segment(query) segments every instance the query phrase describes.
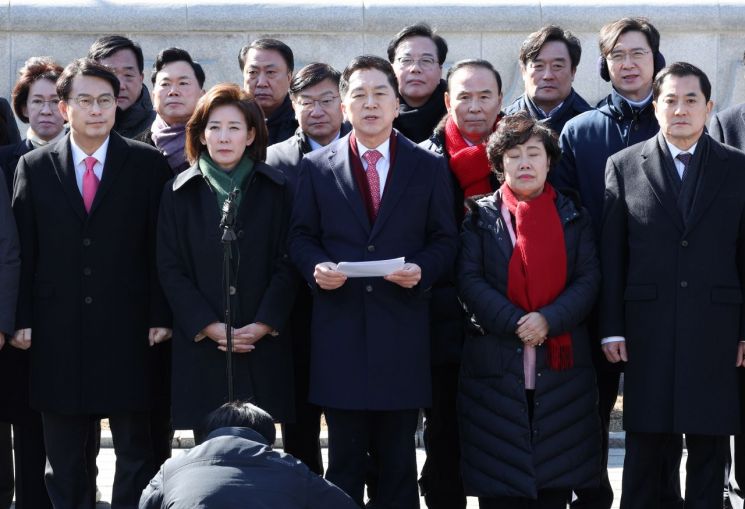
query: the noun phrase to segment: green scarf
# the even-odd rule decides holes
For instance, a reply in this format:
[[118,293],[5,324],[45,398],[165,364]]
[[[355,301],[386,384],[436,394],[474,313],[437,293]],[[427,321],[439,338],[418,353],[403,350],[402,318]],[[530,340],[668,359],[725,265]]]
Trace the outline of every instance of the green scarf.
[[230,192],[234,190],[238,190],[237,197],[235,201],[236,211],[240,205],[242,194],[241,190],[247,178],[253,170],[254,162],[251,158],[244,154],[239,162],[232,171],[224,171],[217,166],[206,151],[200,154],[198,164],[201,172],[215,192],[217,199],[218,209],[222,210],[223,205]]

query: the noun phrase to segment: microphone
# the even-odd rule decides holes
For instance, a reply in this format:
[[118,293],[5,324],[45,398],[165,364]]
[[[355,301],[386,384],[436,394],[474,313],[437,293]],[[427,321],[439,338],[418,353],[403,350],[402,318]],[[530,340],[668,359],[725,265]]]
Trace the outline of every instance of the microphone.
[[232,231],[235,224],[235,201],[239,191],[235,189],[229,193],[222,207],[222,217],[220,223],[220,227],[223,231],[222,241],[232,241],[236,239],[235,233]]

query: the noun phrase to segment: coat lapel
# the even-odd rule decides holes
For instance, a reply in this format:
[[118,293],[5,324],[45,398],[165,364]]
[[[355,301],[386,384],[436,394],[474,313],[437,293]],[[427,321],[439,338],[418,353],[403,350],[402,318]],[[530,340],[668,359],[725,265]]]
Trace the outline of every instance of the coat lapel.
[[82,221],[86,220],[86,213],[82,196],[78,188],[76,178],[74,165],[70,145],[69,134],[60,140],[51,153],[51,157],[55,172],[59,180],[68,201],[75,212]]
[[664,143],[664,139],[658,141],[658,137],[654,137],[646,142],[641,153],[641,167],[656,197],[673,221],[678,229],[682,232],[684,228],[683,222],[678,209],[675,195],[669,187],[665,177],[665,173],[663,155],[661,150],[658,146],[659,141]]
[[353,172],[349,158],[349,137],[344,137],[336,143],[329,153],[328,158],[328,162],[331,170],[335,177],[339,189],[342,194],[351,208],[354,216],[367,233],[370,234],[370,224],[364,204],[355,183]]
[[[727,158],[726,153],[720,150],[716,142],[710,138],[708,138],[708,152],[701,161],[698,189],[694,198],[693,205],[686,227],[686,231],[692,230],[701,219],[703,215],[712,203],[720,188],[727,179],[727,175],[729,168],[726,162]],[[709,136],[705,134],[702,136]]]
[[128,148],[126,144],[118,134],[113,131],[111,133],[101,180],[93,201],[89,215],[94,214],[96,210],[113,184],[124,165],[128,157]]
[[391,216],[402,196],[416,168],[420,163],[414,156],[414,146],[406,139],[402,136],[397,136],[396,151],[394,165],[390,168],[388,176],[391,182],[387,182],[382,196],[380,206],[376,220],[373,226],[372,233],[373,237],[381,229],[387,220]]

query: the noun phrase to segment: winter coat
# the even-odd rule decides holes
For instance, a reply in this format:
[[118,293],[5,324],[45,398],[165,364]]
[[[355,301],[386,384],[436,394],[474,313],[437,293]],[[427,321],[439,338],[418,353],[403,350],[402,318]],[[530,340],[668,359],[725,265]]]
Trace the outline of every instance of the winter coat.
[[[158,227],[158,268],[163,287],[174,313],[174,329],[172,343],[172,414],[175,429],[185,429],[197,427],[204,416],[227,401],[226,356],[209,337],[195,341],[201,330],[213,322],[224,322],[223,287],[223,248],[220,228],[221,214],[213,191],[195,165],[171,180],[164,191]],[[284,328],[295,295],[297,280],[286,256],[286,234],[290,211],[290,193],[280,172],[258,161],[242,188],[243,197],[236,215],[234,262],[238,265],[236,290],[232,305],[233,326],[237,328],[255,322],[267,324],[280,334],[275,337],[267,335],[258,341],[254,351],[233,355],[235,394],[236,399],[249,399],[281,422],[293,419],[293,388],[291,340]]]
[[150,94],[146,86],[143,83],[141,94],[137,101],[130,106],[127,110],[122,110],[117,107],[114,129],[117,133],[126,138],[137,139],[140,134],[149,129],[156,117],[156,113],[151,102]]
[[581,113],[591,110],[592,108],[573,88],[571,93],[563,102],[559,110],[550,117],[546,118],[544,113],[537,108],[533,102],[529,100],[524,93],[505,109],[505,114],[510,115],[517,113],[521,111],[525,111],[532,117],[538,120],[545,120],[548,126],[558,134],[560,133],[567,122]]
[[599,288],[600,274],[590,222],[586,211],[578,209],[571,200],[559,194],[556,203],[564,230],[567,259],[567,282],[564,291],[550,304],[538,310],[548,320],[550,337],[565,332],[571,333],[574,365],[569,370],[555,371],[546,367],[545,348],[537,348],[533,421],[529,420],[523,368],[523,344],[515,333],[518,319],[527,313],[506,299],[508,267],[513,247],[500,211],[502,196],[498,193],[478,201],[464,222],[457,266],[458,290],[476,325],[467,335],[463,350],[458,397],[458,410],[461,445],[461,469],[467,495],[483,497],[519,497],[535,499],[539,489],[578,489],[596,484],[600,474],[601,440],[595,378],[584,320],[592,307]]
[[139,503],[139,509],[191,509],[196,508],[229,509],[240,508],[265,509],[357,509],[356,504],[340,489],[312,472],[300,461],[289,455],[273,450],[262,435],[249,428],[227,427],[217,429],[210,433],[204,443],[192,449],[182,456],[168,460],[144,490]]

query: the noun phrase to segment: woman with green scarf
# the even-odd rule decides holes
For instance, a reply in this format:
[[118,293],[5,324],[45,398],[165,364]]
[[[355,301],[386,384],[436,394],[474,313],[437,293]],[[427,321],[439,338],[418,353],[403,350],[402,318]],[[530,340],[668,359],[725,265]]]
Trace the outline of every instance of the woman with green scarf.
[[166,187],[161,204],[158,232],[158,267],[160,279],[174,313],[174,329],[172,351],[172,414],[174,429],[196,429],[207,414],[227,401],[225,307],[223,285],[223,251],[221,221],[223,206],[229,194],[234,193],[236,239],[232,244],[231,268],[234,285],[231,295],[234,394],[236,399],[249,400],[267,411],[282,423],[294,418],[291,342],[284,326],[295,297],[296,279],[286,256],[286,236],[291,205],[289,190],[282,173],[264,163],[268,138],[263,112],[253,98],[234,84],[218,84],[201,98],[186,128],[186,152],[192,166],[174,178]]

